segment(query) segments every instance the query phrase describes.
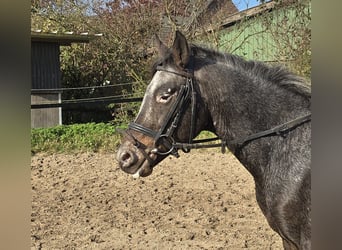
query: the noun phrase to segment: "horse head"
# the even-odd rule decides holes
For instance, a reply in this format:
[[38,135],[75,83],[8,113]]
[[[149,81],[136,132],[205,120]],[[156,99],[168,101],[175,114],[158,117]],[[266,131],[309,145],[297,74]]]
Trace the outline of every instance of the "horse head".
[[194,76],[194,59],[191,54],[191,50],[186,39],[181,33],[177,31],[172,48],[167,48],[156,35],[155,42],[159,55],[159,59],[155,64],[153,77],[146,90],[138,115],[125,132],[122,143],[117,152],[117,159],[122,170],[136,177],[142,176],[143,177],[150,175],[154,167],[167,156],[171,154],[178,157],[177,148],[175,148],[175,142],[190,142],[200,131],[204,129],[208,121],[206,109],[202,99],[201,100],[199,86],[196,84]]

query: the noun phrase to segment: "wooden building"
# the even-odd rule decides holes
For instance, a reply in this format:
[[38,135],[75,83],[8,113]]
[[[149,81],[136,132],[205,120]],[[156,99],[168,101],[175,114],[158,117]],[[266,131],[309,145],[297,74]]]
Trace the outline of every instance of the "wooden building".
[[[60,46],[69,46],[73,43],[88,43],[95,36],[83,35],[43,33],[39,31],[36,32],[32,31],[31,34],[31,104],[38,104],[61,103],[61,90],[60,92],[61,84],[60,59]],[[55,126],[62,124],[62,110],[61,106],[56,108],[51,108],[31,109],[31,127],[34,128]]]
[[293,52],[310,39],[303,40],[308,34],[310,30],[311,12],[311,1],[307,0],[300,1],[288,0],[284,0],[280,2],[271,1],[235,14],[228,16],[221,24],[221,28],[218,32],[219,36],[219,44],[220,50],[225,51],[239,55],[247,59],[259,60],[268,63],[279,63],[290,64],[295,60]]

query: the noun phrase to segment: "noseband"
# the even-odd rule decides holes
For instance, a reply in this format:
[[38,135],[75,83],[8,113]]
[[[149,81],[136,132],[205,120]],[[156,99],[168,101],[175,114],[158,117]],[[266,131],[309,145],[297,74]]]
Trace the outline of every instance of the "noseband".
[[[156,70],[175,74],[186,78],[185,84],[181,85],[177,98],[160,129],[156,131],[134,122],[131,122],[128,127],[130,129],[143,134],[153,139],[154,143],[154,148],[149,148],[138,140],[130,133],[126,130],[124,133],[132,139],[135,146],[144,156],[146,160],[148,160],[151,166],[155,166],[155,161],[149,156],[150,154],[167,155],[172,155],[178,158],[179,157],[178,150],[182,149],[183,152],[188,153],[192,149],[207,148],[220,147],[223,154],[228,144],[234,149],[234,153],[238,153],[247,143],[263,137],[275,135],[285,137],[288,132],[297,127],[307,122],[311,121],[311,114],[305,115],[267,130],[256,133],[241,139],[237,139],[227,142],[218,137],[199,140],[193,140],[196,123],[196,92],[194,88],[194,83],[195,81],[193,71],[178,71],[168,70],[160,66],[157,66]],[[189,138],[188,143],[178,143],[174,138],[175,131],[178,127],[181,118],[187,109],[189,104],[191,104],[191,120]],[[222,141],[219,143],[207,143],[218,140]],[[163,147],[166,151],[161,151],[159,147]]]

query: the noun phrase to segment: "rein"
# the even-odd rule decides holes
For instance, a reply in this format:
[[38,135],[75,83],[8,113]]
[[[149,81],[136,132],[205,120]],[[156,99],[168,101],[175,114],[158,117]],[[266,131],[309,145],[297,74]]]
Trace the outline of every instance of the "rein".
[[[186,83],[181,86],[178,96],[160,129],[156,131],[134,122],[131,122],[128,127],[130,129],[143,134],[154,139],[154,148],[149,148],[145,145],[137,140],[132,134],[127,131],[123,132],[132,139],[134,144],[142,153],[149,162],[151,166],[154,166],[153,159],[148,154],[168,155],[170,154],[178,158],[179,157],[178,150],[180,149],[187,154],[192,149],[208,148],[221,147],[221,152],[224,153],[228,145],[235,147],[234,153],[241,150],[243,146],[250,142],[260,138],[275,135],[285,137],[288,132],[305,123],[311,121],[311,114],[305,115],[267,130],[250,135],[242,139],[236,139],[228,142],[218,137],[199,140],[193,140],[196,123],[196,92],[194,89],[194,76],[193,72],[167,70],[160,66],[157,66],[157,71],[162,71],[182,76],[182,77],[186,78]],[[188,143],[180,143],[175,141],[174,137],[174,133],[178,126],[180,120],[190,103],[191,105],[191,120],[189,138]],[[159,146],[164,146],[166,151],[160,151]],[[214,144],[209,142],[217,141],[220,140],[222,142]],[[148,149],[149,152],[144,151]]]
[[[268,130],[262,131],[248,136],[242,139],[236,139],[228,142],[229,144],[235,147],[234,153],[240,150],[243,146],[252,141],[265,137],[274,135],[279,136],[286,137],[286,134],[291,130],[307,122],[311,121],[311,114],[309,114],[292,120],[272,128]],[[223,154],[225,151],[225,149],[228,145],[228,143],[222,140],[218,137],[214,137],[216,138],[212,138],[206,139],[193,141],[193,143],[203,143],[212,141],[221,140],[222,143],[214,144],[195,144],[175,143],[175,148],[179,148],[179,149],[184,147],[190,149],[209,148],[216,147],[220,147]]]

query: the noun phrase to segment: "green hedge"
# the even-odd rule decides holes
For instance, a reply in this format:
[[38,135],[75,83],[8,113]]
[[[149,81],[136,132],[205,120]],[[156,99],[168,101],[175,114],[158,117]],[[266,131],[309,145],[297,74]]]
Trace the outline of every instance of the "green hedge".
[[[108,123],[88,123],[84,124],[62,125],[50,128],[39,128],[31,130],[31,153],[46,152],[67,152],[90,151],[94,152],[103,151],[115,151],[120,143],[121,135],[116,130],[117,127]],[[123,125],[121,128],[125,128]]]
[[[88,123],[84,124],[62,125],[50,128],[41,128],[31,129],[31,153],[33,154],[41,152],[50,153],[62,153],[85,152],[115,152],[120,144],[121,134],[116,130],[127,128],[127,125],[122,125],[116,126],[109,123]],[[207,131],[203,131],[197,138],[197,140],[214,136],[213,134]]]

